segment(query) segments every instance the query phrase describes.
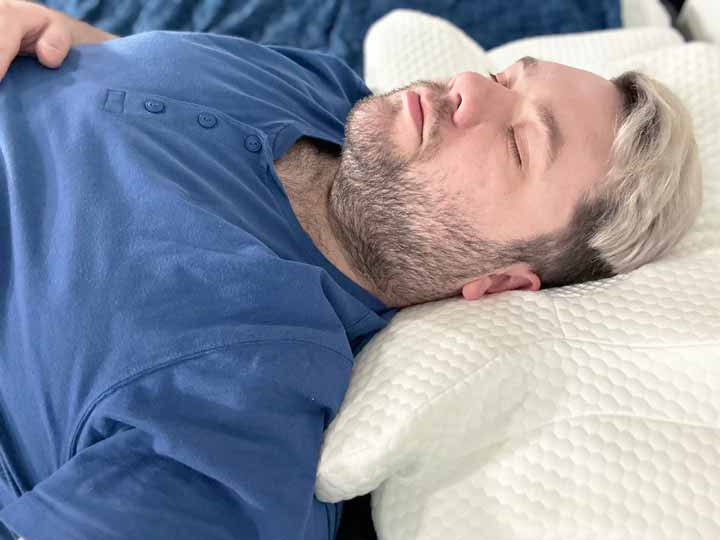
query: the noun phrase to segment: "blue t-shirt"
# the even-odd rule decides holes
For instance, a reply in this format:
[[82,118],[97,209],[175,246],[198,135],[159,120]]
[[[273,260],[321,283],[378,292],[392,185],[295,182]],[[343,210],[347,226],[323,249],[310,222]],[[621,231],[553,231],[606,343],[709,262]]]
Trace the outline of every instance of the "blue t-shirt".
[[171,540],[331,539],[337,531],[341,506],[320,503],[313,494],[322,433],[336,414],[346,390],[355,353],[393,316],[394,311],[342,274],[319,251],[296,219],[273,164],[303,134],[342,145],[346,116],[354,102],[370,93],[360,78],[341,61],[329,55],[288,47],[262,46],[240,38],[175,32],[151,32],[72,50],[60,70],[47,70],[30,57],[15,60],[0,89],[0,523],[29,540]]

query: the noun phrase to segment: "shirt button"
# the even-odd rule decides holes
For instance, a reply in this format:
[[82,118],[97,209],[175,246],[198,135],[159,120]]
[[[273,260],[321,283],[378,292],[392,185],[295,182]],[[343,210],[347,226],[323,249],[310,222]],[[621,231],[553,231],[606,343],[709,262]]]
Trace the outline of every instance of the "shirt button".
[[145,109],[149,112],[154,114],[161,113],[165,110],[165,106],[163,102],[155,100],[147,100],[144,104]]
[[259,137],[255,135],[250,135],[245,138],[244,146],[247,150],[255,153],[259,152],[262,148],[262,143]]
[[204,128],[209,129],[213,128],[217,125],[218,121],[217,117],[215,115],[208,113],[200,113],[197,118],[198,124]]

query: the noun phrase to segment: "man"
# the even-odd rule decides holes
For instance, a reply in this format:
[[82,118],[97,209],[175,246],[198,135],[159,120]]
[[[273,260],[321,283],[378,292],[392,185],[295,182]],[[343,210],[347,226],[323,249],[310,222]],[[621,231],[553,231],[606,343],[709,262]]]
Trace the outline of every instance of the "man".
[[206,34],[154,32],[119,39],[35,4],[5,1],[0,6],[2,63],[9,64],[17,52],[36,55],[52,72],[28,57],[15,60],[0,84],[0,235],[3,323],[0,339],[0,465],[0,524],[25,539],[245,539],[334,538],[342,506],[321,503],[312,495],[322,432],[336,414],[348,382],[354,354],[402,307],[457,295],[472,301],[490,293],[585,281],[628,271],[665,253],[688,230],[702,202],[698,158],[688,116],[670,92],[648,78],[632,72],[612,82],[567,66],[526,58],[488,79],[470,71],[443,82],[424,81],[383,96],[373,96],[347,65],[328,55]]

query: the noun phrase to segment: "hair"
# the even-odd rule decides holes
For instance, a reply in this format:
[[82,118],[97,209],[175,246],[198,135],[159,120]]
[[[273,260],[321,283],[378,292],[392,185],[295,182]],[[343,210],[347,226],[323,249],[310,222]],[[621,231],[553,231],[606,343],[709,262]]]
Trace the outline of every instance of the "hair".
[[623,108],[616,124],[616,134],[610,153],[610,168],[606,177],[580,198],[569,225],[560,232],[516,243],[511,248],[514,256],[527,262],[540,278],[543,288],[559,286],[605,278],[630,271],[666,254],[687,232],[699,214],[702,203],[702,175],[698,150],[689,113],[677,97],[665,86],[644,74],[634,71],[629,71],[611,80],[622,94]]

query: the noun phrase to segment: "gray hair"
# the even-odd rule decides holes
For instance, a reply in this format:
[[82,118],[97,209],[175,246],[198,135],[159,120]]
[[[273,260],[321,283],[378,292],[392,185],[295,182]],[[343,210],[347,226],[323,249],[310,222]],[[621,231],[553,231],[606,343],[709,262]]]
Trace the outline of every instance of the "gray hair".
[[599,182],[578,202],[570,225],[561,232],[514,244],[511,248],[520,259],[526,260],[539,276],[544,288],[564,285],[609,277],[635,269],[666,254],[688,231],[699,214],[702,203],[702,174],[698,149],[693,133],[692,120],[689,113],[677,97],[661,83],[639,72],[629,71],[611,80],[621,92],[624,104],[616,126],[616,134],[611,151],[609,172],[603,182]]

